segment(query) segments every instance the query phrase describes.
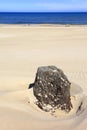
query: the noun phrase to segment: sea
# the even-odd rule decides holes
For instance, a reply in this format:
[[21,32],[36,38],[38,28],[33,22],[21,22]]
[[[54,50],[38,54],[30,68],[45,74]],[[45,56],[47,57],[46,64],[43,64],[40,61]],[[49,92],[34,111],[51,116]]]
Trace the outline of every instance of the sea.
[[19,12],[21,13],[17,12],[0,12],[0,24],[62,24],[66,25],[64,24],[81,25],[86,25],[87,23],[87,12],[51,12],[49,13],[47,12],[43,13],[45,12],[40,13],[42,12],[38,13],[40,12]]

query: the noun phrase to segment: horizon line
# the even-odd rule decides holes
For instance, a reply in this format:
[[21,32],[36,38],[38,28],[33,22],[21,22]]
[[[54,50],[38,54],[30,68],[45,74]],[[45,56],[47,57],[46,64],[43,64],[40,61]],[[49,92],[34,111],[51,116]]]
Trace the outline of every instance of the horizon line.
[[87,13],[87,11],[0,11],[0,13]]

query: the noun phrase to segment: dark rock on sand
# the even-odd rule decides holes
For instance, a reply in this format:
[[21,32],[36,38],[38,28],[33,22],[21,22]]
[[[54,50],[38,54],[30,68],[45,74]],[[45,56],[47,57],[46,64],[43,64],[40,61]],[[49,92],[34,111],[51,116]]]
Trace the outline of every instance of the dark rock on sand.
[[29,88],[33,87],[34,96],[36,97],[37,101],[37,103],[35,103],[39,106],[38,107],[45,111],[49,111],[59,109],[63,110],[67,112],[69,112],[71,110],[72,106],[70,96],[70,87],[71,83],[68,80],[66,76],[63,72],[63,71],[54,66],[47,66],[45,67],[39,67],[37,71],[35,81],[34,83],[29,85]]

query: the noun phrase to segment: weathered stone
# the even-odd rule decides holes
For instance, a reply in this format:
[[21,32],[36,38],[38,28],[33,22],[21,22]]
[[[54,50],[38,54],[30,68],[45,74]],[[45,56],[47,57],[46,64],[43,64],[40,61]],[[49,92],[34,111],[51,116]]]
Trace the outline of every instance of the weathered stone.
[[65,75],[62,70],[61,70],[54,66],[47,66],[45,67],[40,67],[38,68],[36,76],[35,81],[34,83],[29,85],[29,88],[33,87],[34,96],[36,97],[38,101],[37,102],[38,107],[45,111],[49,111],[53,109],[58,109],[58,108],[62,110],[66,110],[64,111],[69,112],[71,110],[72,106],[70,96],[70,87],[71,83],[70,83]]

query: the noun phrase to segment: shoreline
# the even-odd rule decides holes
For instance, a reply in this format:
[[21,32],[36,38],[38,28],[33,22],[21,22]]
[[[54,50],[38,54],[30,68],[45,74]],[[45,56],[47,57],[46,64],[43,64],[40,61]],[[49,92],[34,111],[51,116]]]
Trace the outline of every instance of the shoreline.
[[15,26],[19,27],[17,26],[22,27],[87,27],[87,24],[0,24],[0,27],[8,26],[9,27],[13,27],[11,26],[17,27]]

